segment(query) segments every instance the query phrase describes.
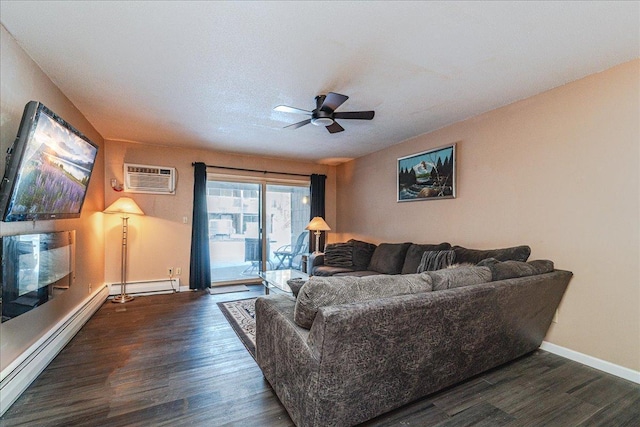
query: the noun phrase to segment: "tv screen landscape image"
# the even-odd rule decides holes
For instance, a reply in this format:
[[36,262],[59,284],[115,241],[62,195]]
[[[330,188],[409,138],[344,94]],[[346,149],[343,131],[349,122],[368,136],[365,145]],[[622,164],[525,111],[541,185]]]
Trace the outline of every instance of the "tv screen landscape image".
[[97,154],[98,147],[75,128],[39,102],[31,101],[26,105],[16,140],[8,152],[7,165],[0,190],[1,201],[3,209],[3,222],[25,221],[79,217],[85,198],[87,189]]

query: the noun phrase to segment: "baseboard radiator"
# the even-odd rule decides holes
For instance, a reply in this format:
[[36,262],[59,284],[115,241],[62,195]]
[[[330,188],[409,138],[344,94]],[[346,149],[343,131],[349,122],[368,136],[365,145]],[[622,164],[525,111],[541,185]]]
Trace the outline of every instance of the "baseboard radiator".
[[[130,295],[137,296],[171,293],[184,291],[186,287],[180,288],[180,282],[178,278],[174,278],[172,279],[167,279],[151,280],[131,282],[127,282],[126,287],[126,293]],[[109,296],[112,297],[121,293],[121,283],[113,283],[109,285]]]
[[20,356],[0,372],[0,417],[10,407],[74,336],[107,299],[108,295],[108,287],[104,286],[98,289],[55,325],[51,329]]

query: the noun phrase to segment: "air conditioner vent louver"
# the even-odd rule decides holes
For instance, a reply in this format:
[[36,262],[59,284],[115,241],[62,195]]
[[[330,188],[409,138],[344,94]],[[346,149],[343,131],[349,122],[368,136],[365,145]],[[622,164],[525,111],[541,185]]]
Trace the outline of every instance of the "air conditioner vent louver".
[[124,163],[124,191],[134,193],[165,194],[175,194],[176,178],[176,169],[171,167],[133,164]]

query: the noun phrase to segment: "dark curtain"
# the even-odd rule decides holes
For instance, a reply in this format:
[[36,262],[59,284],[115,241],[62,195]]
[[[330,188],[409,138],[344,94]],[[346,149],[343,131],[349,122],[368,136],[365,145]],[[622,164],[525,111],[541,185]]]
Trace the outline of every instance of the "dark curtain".
[[[317,216],[319,216],[326,220],[325,217],[325,189],[326,175],[312,174],[310,178],[310,220]],[[311,252],[315,251],[315,235],[313,231],[309,232],[310,241],[309,246]],[[325,236],[326,232],[321,232],[319,247],[319,251],[323,251],[325,244]]]
[[192,231],[190,265],[189,288],[200,290],[210,287],[211,281],[209,239],[207,202],[206,193],[207,178],[206,167],[205,163],[194,163],[194,177],[193,210]]

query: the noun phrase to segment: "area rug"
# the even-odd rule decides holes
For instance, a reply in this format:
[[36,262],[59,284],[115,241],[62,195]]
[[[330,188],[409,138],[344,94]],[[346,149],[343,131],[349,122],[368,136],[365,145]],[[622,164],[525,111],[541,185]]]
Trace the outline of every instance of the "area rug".
[[234,331],[238,336],[251,355],[255,360],[255,304],[256,298],[249,298],[240,300],[225,302],[221,302],[217,303],[225,317],[232,327]]
[[250,289],[244,285],[227,285],[223,286],[216,286],[208,288],[209,294],[214,295],[226,293],[238,292],[249,291]]

